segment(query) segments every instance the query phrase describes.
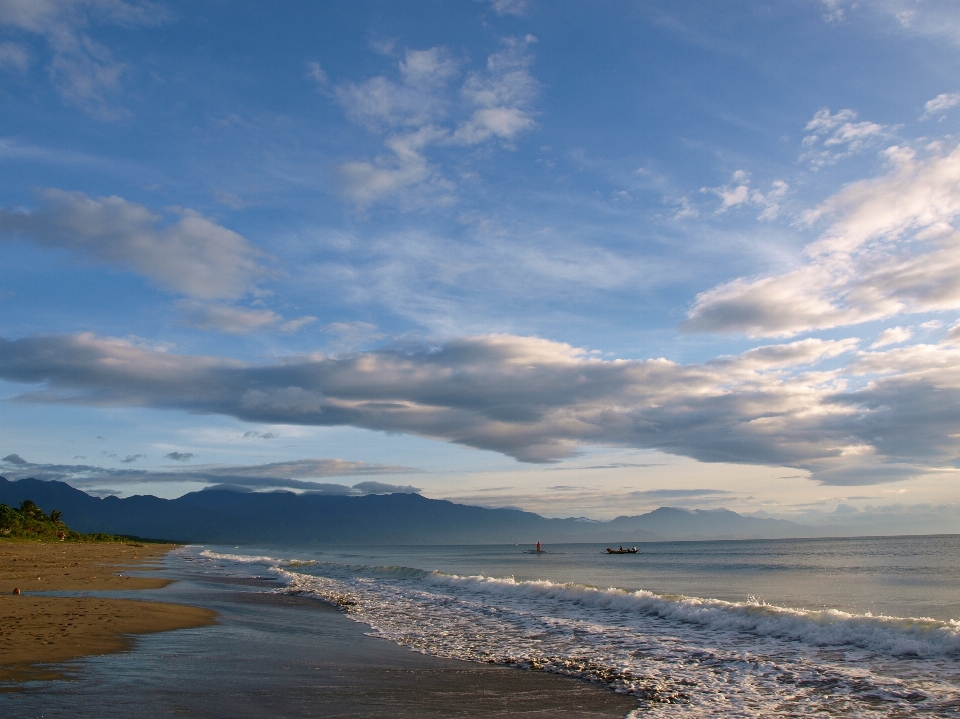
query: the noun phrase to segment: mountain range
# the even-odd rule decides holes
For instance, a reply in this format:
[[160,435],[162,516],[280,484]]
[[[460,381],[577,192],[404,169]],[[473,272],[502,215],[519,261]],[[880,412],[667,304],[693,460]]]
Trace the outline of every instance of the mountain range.
[[60,481],[43,481],[30,478],[12,482],[0,476],[0,502],[14,507],[29,499],[47,511],[59,510],[72,529],[87,533],[103,532],[173,540],[182,542],[275,545],[420,544],[489,544],[551,542],[598,542],[616,545],[648,541],[736,539],[765,539],[813,536],[814,529],[784,520],[747,517],[725,509],[693,510],[664,507],[638,516],[622,516],[605,523],[578,518],[554,519],[515,509],[492,509],[432,499],[416,494],[390,494],[359,496],[335,496],[284,491],[246,492],[210,488],[169,500],[149,495],[97,498]]

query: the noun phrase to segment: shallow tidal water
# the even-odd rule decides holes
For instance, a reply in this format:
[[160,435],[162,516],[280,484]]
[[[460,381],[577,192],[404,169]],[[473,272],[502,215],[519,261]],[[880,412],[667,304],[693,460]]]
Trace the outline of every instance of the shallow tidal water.
[[129,651],[79,659],[56,667],[67,676],[62,680],[36,681],[0,691],[0,716],[22,719],[259,719],[263,717],[345,719],[525,719],[548,716],[575,719],[617,719],[635,708],[636,701],[587,684],[555,676],[422,655],[387,641],[369,636],[366,626],[349,620],[329,604],[277,590],[276,578],[256,578],[201,571],[182,557],[168,557],[166,575],[179,580],[163,590],[123,593],[127,598],[189,603],[208,607],[219,613],[217,625],[136,637]]

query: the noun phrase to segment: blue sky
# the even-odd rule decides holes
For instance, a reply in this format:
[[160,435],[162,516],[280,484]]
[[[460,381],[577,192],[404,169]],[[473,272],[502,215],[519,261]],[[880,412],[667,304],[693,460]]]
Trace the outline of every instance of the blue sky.
[[953,2],[606,3],[524,1],[288,3],[1,0],[0,5],[0,337],[0,414],[4,476],[55,476],[92,491],[173,495],[217,483],[355,493],[417,487],[430,496],[565,515],[612,516],[668,505],[716,506],[812,521],[885,521],[957,531],[960,463],[960,136],[960,11]]

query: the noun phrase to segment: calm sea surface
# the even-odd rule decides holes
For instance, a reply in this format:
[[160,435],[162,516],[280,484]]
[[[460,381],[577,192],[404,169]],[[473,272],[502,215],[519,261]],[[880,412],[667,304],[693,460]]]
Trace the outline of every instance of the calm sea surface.
[[349,617],[370,627],[370,633],[427,654],[525,667],[598,681],[641,701],[636,716],[667,717],[744,716],[960,716],[960,535],[856,539],[643,543],[636,555],[607,555],[600,544],[553,545],[538,555],[525,546],[278,548],[191,547],[181,550],[182,559],[201,571],[216,574],[277,577],[281,592],[301,594],[339,606]]

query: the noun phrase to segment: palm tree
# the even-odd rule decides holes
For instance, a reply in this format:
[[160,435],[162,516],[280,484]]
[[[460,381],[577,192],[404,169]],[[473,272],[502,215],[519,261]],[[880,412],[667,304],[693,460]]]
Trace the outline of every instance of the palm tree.
[[49,515],[52,522],[58,525],[62,523],[62,512],[58,510],[54,509]]
[[20,504],[20,511],[22,515],[41,521],[46,520],[46,516],[40,508],[31,500],[23,500]]

